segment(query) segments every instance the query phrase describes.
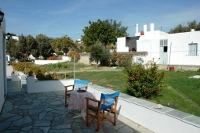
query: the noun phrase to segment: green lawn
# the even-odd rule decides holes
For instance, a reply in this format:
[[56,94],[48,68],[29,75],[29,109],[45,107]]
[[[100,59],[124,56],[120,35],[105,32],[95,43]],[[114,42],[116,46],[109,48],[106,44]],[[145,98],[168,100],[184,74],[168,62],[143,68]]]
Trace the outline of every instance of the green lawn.
[[[200,75],[200,72],[194,71],[165,71],[165,75],[164,80],[165,86],[163,89],[162,94],[157,97],[153,99],[149,100],[150,101],[174,108],[197,116],[200,116],[200,79],[197,79],[189,78],[190,76],[199,75]],[[126,93],[126,85],[127,75],[124,73],[122,68],[118,69],[122,71],[109,71],[109,67],[107,71],[94,71],[97,70],[104,70],[104,68],[98,68],[90,66],[79,64],[77,62],[76,67],[76,78],[83,79],[87,79],[91,82],[98,85],[116,90],[121,90],[121,92]],[[72,72],[68,72],[68,78],[73,78],[74,73],[73,72],[73,63],[69,63],[68,66],[67,70]]]

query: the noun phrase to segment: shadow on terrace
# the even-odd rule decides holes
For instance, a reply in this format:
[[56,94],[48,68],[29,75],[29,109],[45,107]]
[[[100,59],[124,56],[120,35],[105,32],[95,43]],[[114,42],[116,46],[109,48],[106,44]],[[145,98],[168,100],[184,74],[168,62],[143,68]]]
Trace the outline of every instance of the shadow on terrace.
[[[70,110],[64,107],[64,91],[58,91],[42,93],[31,93],[31,94],[21,91],[20,82],[16,81],[15,82],[8,80],[8,92],[6,100],[4,104],[2,112],[0,115],[0,133],[9,132],[13,132],[11,133],[17,132],[44,133],[60,133],[64,132],[69,133],[94,133],[96,128],[96,123],[95,123],[89,127],[87,127],[83,118],[72,118],[80,112],[76,110]],[[148,133],[152,132],[147,129],[131,121],[120,115],[117,115],[117,125],[115,126],[111,125],[109,122],[105,122],[103,126],[100,128],[100,132],[111,133],[141,133],[143,132]]]

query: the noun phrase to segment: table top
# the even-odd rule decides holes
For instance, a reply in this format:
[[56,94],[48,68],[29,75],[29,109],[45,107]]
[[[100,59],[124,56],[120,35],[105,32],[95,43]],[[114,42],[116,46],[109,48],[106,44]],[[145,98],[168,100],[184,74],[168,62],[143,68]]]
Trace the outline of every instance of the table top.
[[[86,109],[86,101],[85,97],[87,97],[91,98],[96,99],[95,97],[95,93],[93,91],[93,93],[88,91],[84,92],[79,92],[76,90],[74,91],[70,94],[70,96],[68,105],[68,109],[73,109],[77,110]],[[91,102],[90,104],[94,105],[95,107],[95,103]]]

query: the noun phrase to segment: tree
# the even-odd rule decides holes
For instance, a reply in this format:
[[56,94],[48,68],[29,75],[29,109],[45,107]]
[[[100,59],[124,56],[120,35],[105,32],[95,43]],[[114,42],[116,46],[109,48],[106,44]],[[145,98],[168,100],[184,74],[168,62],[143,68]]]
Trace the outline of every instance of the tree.
[[34,37],[30,35],[29,35],[25,37],[27,38],[26,39],[27,51],[28,55],[32,54],[34,57],[38,57],[39,56],[39,52],[37,48],[38,45],[37,42],[36,42]]
[[19,36],[19,42],[18,40],[19,48],[19,53],[17,53],[17,59],[19,59],[19,61],[26,61],[28,59],[28,55],[27,50],[28,52],[28,46],[26,40],[26,38],[23,34]]
[[103,20],[98,19],[97,22],[93,22],[89,21],[90,26],[83,29],[84,35],[82,37],[82,41],[83,41],[85,46],[89,47],[95,44],[96,41],[100,41],[103,46],[106,47],[106,46],[111,44],[115,44],[117,40],[117,37],[126,37],[129,35],[126,32],[126,31],[128,27],[121,26],[121,22],[118,23],[114,20]]
[[108,50],[104,48],[100,42],[98,41],[95,43],[96,44],[91,46],[90,59],[91,62],[95,61],[98,66],[99,63],[104,66],[109,65],[110,59],[110,54]]
[[90,60],[91,62],[95,61],[97,65],[99,63],[101,58],[101,54],[103,53],[103,49],[100,42],[96,42],[94,46],[93,44],[91,47]]
[[36,36],[36,41],[38,46],[37,47],[39,53],[41,57],[42,55],[45,59],[50,56],[54,53],[54,50],[53,50],[51,45],[50,42],[51,39],[44,35],[40,34]]
[[19,53],[19,46],[17,40],[11,38],[7,41],[6,46],[6,52],[12,57],[16,58],[17,57],[17,53]]
[[197,25],[197,23],[194,19],[194,21],[188,22],[187,26],[184,26],[180,24],[178,25],[174,28],[169,31],[169,33],[175,33],[188,32],[192,29],[197,30],[195,31],[200,31],[200,21]]
[[71,38],[66,36],[63,37],[54,39],[55,40],[52,40],[51,44],[52,48],[56,51],[63,51],[64,53],[68,53],[69,49],[76,49],[77,48],[75,44]]

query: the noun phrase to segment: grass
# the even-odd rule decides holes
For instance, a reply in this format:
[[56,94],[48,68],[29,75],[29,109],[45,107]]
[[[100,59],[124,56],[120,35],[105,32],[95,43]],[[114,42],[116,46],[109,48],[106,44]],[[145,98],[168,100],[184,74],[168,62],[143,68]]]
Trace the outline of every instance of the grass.
[[[168,106],[172,108],[198,116],[200,116],[200,97],[199,99],[200,91],[200,79],[189,78],[190,76],[199,75],[200,75],[200,72],[194,71],[167,71],[166,70],[164,79],[165,86],[163,89],[162,94],[157,97],[153,99],[148,99],[149,101],[161,104],[165,106]],[[114,70],[109,68],[105,68],[99,67],[89,66],[77,63],[76,66],[76,78],[83,79],[87,79],[91,82],[98,85],[116,90],[121,90],[121,92],[126,93],[126,85],[127,75],[123,72],[122,68],[119,68],[120,71]],[[67,66],[68,64],[67,72],[68,78],[73,78],[74,73],[73,72],[73,63],[68,63]],[[99,70],[101,71],[96,71]]]

